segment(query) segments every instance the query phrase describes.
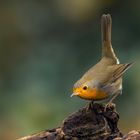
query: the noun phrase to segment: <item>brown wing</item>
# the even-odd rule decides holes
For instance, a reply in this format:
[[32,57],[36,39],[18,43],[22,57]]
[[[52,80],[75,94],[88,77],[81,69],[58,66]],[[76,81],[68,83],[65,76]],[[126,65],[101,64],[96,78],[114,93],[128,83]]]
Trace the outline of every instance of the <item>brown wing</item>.
[[[108,74],[102,76],[103,78],[99,81],[103,81],[99,83],[102,85],[101,86],[105,87],[103,86],[111,84],[113,83],[117,80],[122,77],[122,76],[126,71],[127,70],[132,66],[132,63],[127,63],[129,64],[119,64],[110,66],[108,70],[107,69],[108,73],[107,71]],[[104,76],[106,77],[103,77]]]
[[127,63],[129,64],[119,64],[112,67],[114,67],[114,71],[113,69],[112,74],[110,72],[110,76],[108,75],[109,76],[108,80],[104,81],[104,82],[99,84],[99,88],[105,91],[107,91],[107,93],[113,93],[116,89],[117,91],[116,86],[120,89],[117,90],[122,90],[119,88],[120,86],[119,82],[121,82],[121,79],[120,79],[122,76],[126,71],[127,70],[132,66],[132,63]]
[[115,66],[117,67],[113,73],[113,74],[109,80],[110,81],[107,81],[112,83],[119,79],[121,76],[122,78],[122,75],[134,64],[132,63],[129,63],[125,64],[119,64]]

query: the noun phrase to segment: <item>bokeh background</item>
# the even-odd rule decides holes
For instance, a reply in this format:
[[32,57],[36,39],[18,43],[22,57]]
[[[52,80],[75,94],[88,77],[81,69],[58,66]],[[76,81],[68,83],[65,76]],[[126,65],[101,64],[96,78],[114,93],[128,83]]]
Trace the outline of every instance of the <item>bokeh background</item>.
[[124,80],[123,95],[116,99],[117,109],[120,114],[120,120],[119,124],[121,129],[125,133],[133,129],[140,130],[140,63],[140,1],[122,0],[110,0],[106,1],[102,0],[37,0],[8,0],[6,1],[0,1],[0,140],[10,140],[41,131],[42,130],[59,126],[64,118],[69,114],[85,105],[87,102],[76,97],[70,98],[72,91],[73,84],[78,80],[83,73],[100,59],[101,51],[100,17],[104,13],[111,13],[113,20],[113,46],[122,63],[129,62],[135,62],[135,65],[124,75]]

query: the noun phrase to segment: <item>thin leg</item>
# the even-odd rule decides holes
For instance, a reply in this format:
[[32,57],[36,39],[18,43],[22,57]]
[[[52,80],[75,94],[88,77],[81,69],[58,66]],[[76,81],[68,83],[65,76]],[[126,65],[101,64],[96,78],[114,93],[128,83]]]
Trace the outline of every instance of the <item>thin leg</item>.
[[112,103],[117,96],[122,92],[120,91],[119,91],[115,93],[109,101],[108,103]]
[[116,97],[120,94],[121,94],[121,90],[120,90],[114,94],[109,101],[105,106],[105,107],[104,111],[106,111],[107,107],[111,106],[112,103]]
[[86,111],[88,112],[88,111],[93,109],[93,107],[94,101],[92,101],[89,103],[88,104],[86,107]]

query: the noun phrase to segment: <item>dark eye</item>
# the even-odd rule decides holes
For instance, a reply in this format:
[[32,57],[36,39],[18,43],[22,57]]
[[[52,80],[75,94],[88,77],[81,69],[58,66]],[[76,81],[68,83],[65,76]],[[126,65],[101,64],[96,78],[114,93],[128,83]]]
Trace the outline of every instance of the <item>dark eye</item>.
[[85,86],[84,85],[83,90],[87,90],[87,88],[89,87]]

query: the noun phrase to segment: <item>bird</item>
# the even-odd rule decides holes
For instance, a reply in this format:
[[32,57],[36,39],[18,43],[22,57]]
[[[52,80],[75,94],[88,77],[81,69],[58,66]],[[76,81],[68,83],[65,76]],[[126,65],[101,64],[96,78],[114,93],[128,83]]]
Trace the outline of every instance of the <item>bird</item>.
[[86,100],[97,101],[102,101],[108,99],[108,104],[113,102],[116,97],[121,94],[122,94],[122,81],[123,75],[133,64],[134,63],[130,63],[120,64],[119,60],[116,55],[113,49],[111,41],[112,20],[112,19],[110,14],[103,14],[101,17],[101,26],[102,46],[102,53],[100,61],[92,67],[75,83],[73,87],[73,94],[72,92],[71,97],[73,96],[77,96],[81,98]]

